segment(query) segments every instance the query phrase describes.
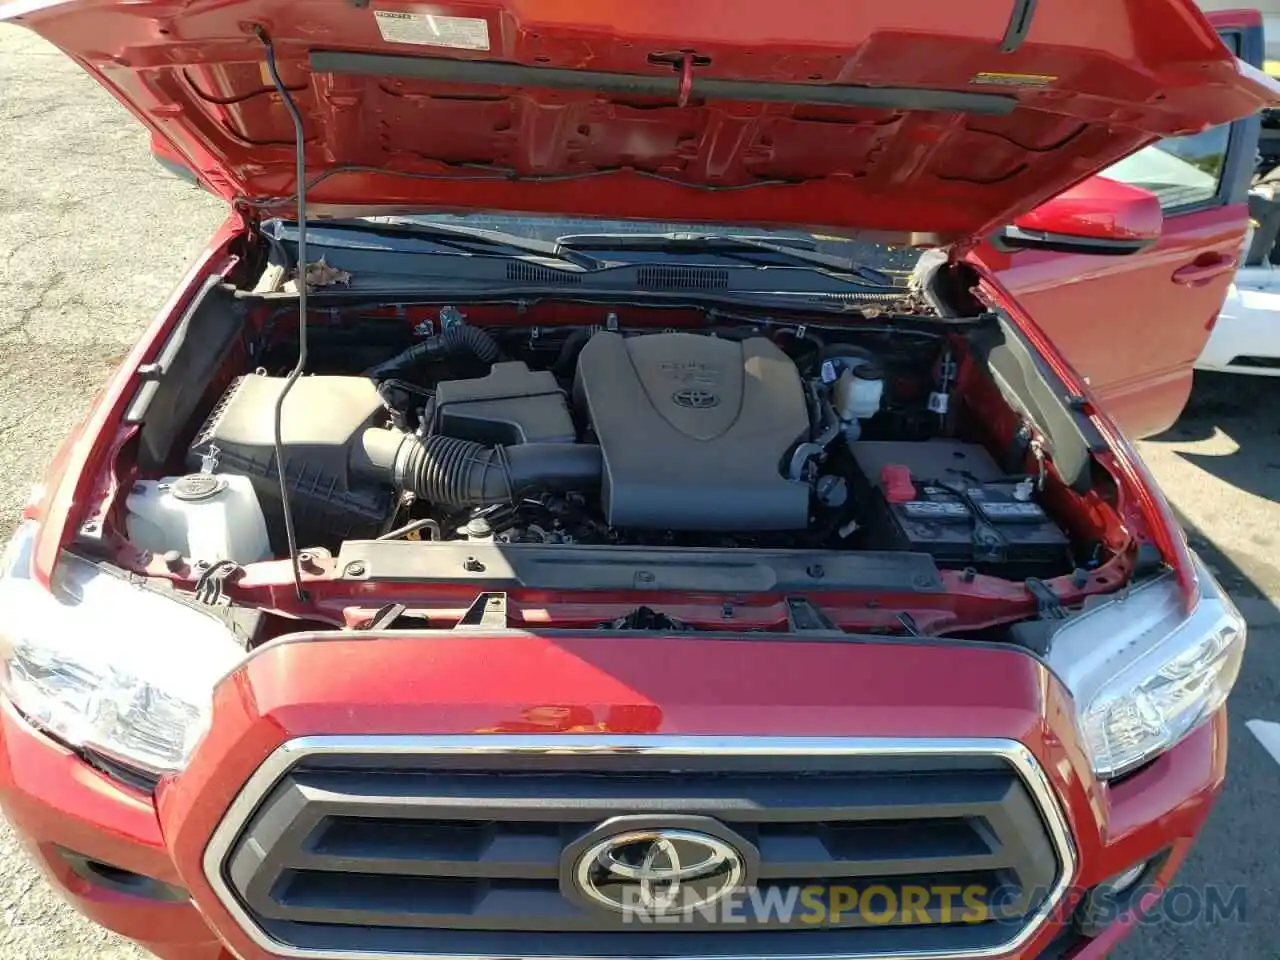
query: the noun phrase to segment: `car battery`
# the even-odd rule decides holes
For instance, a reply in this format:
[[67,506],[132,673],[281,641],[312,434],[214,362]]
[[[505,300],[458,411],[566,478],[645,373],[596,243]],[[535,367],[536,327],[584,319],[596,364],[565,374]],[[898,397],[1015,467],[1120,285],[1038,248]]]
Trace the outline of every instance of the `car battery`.
[[973,567],[981,571],[1012,578],[1058,576],[1073,569],[1069,539],[1035,499],[1031,484],[1005,477],[983,447],[951,441],[853,443],[849,446],[862,476],[858,478],[862,543],[872,549],[901,550],[929,553],[941,567]]

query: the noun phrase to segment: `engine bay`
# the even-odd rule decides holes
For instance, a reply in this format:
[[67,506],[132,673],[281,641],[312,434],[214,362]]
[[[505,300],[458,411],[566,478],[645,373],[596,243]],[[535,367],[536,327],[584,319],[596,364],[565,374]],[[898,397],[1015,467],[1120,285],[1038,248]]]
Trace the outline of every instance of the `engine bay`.
[[[1101,538],[1068,522],[1055,507],[1054,490],[1064,487],[1042,445],[1025,432],[998,447],[990,418],[972,394],[992,387],[972,358],[974,326],[952,333],[921,326],[783,324],[717,316],[713,324],[677,326],[661,311],[637,324],[602,311],[599,324],[524,324],[492,307],[475,312],[451,304],[409,317],[396,310],[331,311],[310,325],[311,362],[281,404],[280,435],[285,483],[297,544],[314,555],[336,555],[349,541],[408,540],[470,543],[767,550],[896,551],[928,555],[939,568],[1015,580],[1063,576],[1098,565],[1105,552]],[[287,324],[247,325],[240,349],[230,348],[161,475],[136,478],[123,521],[132,546],[178,562],[251,564],[289,556],[274,417],[298,346]]]

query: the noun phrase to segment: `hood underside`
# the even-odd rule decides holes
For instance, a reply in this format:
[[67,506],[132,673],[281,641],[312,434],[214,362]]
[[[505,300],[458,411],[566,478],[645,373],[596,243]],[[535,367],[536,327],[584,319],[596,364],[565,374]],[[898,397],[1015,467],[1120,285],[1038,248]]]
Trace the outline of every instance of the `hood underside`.
[[293,124],[266,68],[264,37],[273,44],[279,71],[303,115],[311,211],[318,214],[438,210],[483,210],[828,228],[941,243],[991,229],[1152,140],[1243,117],[1276,100],[1275,82],[1235,59],[1190,0],[897,0],[893,3],[816,0],[787,4],[757,0],[515,0],[421,5],[380,0],[138,0],[22,0],[0,8],[0,17],[26,24],[74,57],[146,123],[163,152],[177,158],[220,195],[266,213],[288,214],[295,188]]

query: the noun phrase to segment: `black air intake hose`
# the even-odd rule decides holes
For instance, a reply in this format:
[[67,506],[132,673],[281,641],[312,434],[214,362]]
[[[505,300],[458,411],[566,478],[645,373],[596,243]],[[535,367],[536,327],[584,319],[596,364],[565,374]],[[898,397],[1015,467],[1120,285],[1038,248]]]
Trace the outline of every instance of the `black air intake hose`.
[[484,330],[470,325],[454,325],[438,335],[430,337],[412,346],[393,357],[365,371],[365,375],[374,379],[385,379],[421,360],[463,354],[470,354],[483,364],[490,365],[498,359],[500,352],[497,342]]
[[560,379],[571,380],[574,376],[579,355],[594,333],[589,329],[579,329],[572,332],[565,338],[553,367],[554,372]]
[[365,430],[352,453],[352,468],[356,473],[380,480],[436,504],[463,507],[508,503],[527,490],[569,491],[598,487],[603,469],[599,446],[564,443],[547,443],[489,447],[470,441],[438,435],[424,438],[387,429],[373,428]]

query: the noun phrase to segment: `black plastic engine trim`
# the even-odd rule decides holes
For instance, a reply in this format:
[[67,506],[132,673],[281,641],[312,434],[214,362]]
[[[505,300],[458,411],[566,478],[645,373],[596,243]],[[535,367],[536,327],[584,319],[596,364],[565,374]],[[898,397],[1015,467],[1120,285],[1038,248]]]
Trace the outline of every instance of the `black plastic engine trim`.
[[970,333],[969,340],[975,357],[989,373],[1004,397],[1015,409],[1030,419],[1049,441],[1053,461],[1064,481],[1077,492],[1086,493],[1092,488],[1091,460],[1093,454],[1108,451],[1107,443],[1087,415],[1069,406],[1065,400],[1070,394],[1068,388],[1026,341],[1016,326],[1000,313],[998,328],[984,328]]
[[210,277],[193,298],[154,361],[138,368],[140,381],[125,416],[125,423],[140,424],[138,462],[143,471],[160,470],[168,460],[178,437],[188,425],[213,377],[243,332],[247,307],[219,277]]
[[765,550],[730,548],[656,548],[603,545],[486,544],[463,541],[435,542],[348,540],[343,543],[336,565],[340,571],[360,570],[360,574],[343,573],[346,580],[412,581],[419,584],[470,582],[477,590],[536,589],[679,591],[738,594],[768,590],[797,594],[852,589],[935,594],[945,592],[939,569],[927,554],[897,551]]

